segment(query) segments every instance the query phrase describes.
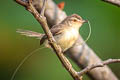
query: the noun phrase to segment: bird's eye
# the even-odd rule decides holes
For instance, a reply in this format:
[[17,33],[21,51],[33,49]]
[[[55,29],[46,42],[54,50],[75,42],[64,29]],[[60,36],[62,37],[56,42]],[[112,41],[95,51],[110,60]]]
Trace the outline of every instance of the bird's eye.
[[77,20],[75,19],[72,21],[77,22]]

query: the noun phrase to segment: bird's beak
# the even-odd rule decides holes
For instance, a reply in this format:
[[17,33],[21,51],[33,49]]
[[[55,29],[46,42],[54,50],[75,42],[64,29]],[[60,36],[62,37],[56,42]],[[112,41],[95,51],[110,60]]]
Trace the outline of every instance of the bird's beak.
[[86,23],[88,22],[88,20],[84,20],[81,22]]

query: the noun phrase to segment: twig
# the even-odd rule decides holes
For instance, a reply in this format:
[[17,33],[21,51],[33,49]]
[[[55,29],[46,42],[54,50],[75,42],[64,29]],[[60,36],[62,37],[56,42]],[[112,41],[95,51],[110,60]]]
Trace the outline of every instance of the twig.
[[120,7],[120,0],[101,0],[103,1],[117,6]]
[[15,0],[16,2],[25,7],[29,4],[20,0]]
[[44,15],[45,10],[46,0],[43,0],[43,5],[41,11],[40,15],[41,14],[43,17]]
[[[60,46],[57,45],[52,35],[52,33],[51,33],[47,23],[46,18],[44,15],[45,7],[46,0],[44,0],[41,14],[38,13],[32,4],[32,0],[30,0],[29,5],[26,6],[27,10],[31,12],[39,23],[41,24],[44,31],[47,36],[50,43],[50,44],[56,53],[56,54],[60,60],[63,65],[66,69],[71,75],[75,80],[81,80],[81,76],[80,78],[79,76],[75,70],[73,69],[71,64],[68,59],[64,56],[60,47]],[[19,4],[19,1],[18,2]],[[21,2],[20,3],[21,5]]]
[[106,65],[113,63],[120,63],[120,59],[110,59],[106,60],[102,62],[91,65],[87,67],[79,72],[78,71],[79,76],[81,76],[86,73],[90,71],[95,68],[100,67],[104,67]]
[[[92,49],[87,46],[87,44],[83,45],[75,45],[69,50],[69,54],[73,57],[72,58],[81,69],[81,67],[83,68],[87,66],[88,65],[90,65],[94,63],[101,62],[101,59],[96,55],[94,51],[92,51]],[[52,0],[48,0],[47,8],[45,12],[45,14],[49,23],[49,25],[52,25],[60,23],[63,19],[67,16],[65,12],[60,10]],[[102,68],[99,69],[99,71],[96,69],[92,70],[89,72],[90,78],[94,79],[94,80],[118,80],[116,76],[112,72],[109,68],[110,67],[104,67],[104,69]],[[39,11],[39,14],[41,10],[41,6],[38,5],[42,4],[37,2],[41,1],[43,0],[35,0],[34,4],[36,9]],[[83,42],[83,40],[81,36],[80,36],[77,42],[75,43]],[[104,72],[108,72],[108,73],[104,75],[102,71],[104,70]],[[22,4],[18,2],[22,0],[16,0],[17,2],[18,3],[22,5]],[[35,15],[34,16],[38,21],[39,23],[39,21]],[[55,15],[60,15],[56,17],[55,16]],[[101,79],[101,75],[103,78]],[[61,54],[61,55],[65,56],[62,54]],[[71,68],[70,71],[72,71]],[[57,10],[57,14],[56,12]],[[104,77],[105,75],[105,79]],[[39,18],[39,15],[38,16]]]
[[[94,69],[98,67],[104,67],[106,65],[113,63],[120,63],[120,59],[107,59],[109,60],[105,60],[105,61],[94,64],[90,65],[87,67],[83,69],[79,72],[78,73],[79,76],[83,76],[81,75],[85,74],[93,69]],[[30,31],[26,30],[28,31],[22,30],[23,31],[20,30],[20,31],[21,32],[17,31],[22,34],[20,35],[23,35],[31,37],[35,37],[39,38],[41,35],[41,34],[36,32]],[[30,33],[30,34],[29,35],[29,33]],[[34,35],[34,33],[35,33],[35,34]]]

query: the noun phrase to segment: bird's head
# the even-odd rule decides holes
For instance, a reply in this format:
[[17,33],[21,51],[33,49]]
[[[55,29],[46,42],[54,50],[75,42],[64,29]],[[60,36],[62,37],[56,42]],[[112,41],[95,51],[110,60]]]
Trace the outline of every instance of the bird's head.
[[70,27],[73,27],[79,29],[82,25],[83,23],[87,22],[87,20],[83,20],[79,15],[75,14],[72,15],[67,17],[63,22],[67,23]]

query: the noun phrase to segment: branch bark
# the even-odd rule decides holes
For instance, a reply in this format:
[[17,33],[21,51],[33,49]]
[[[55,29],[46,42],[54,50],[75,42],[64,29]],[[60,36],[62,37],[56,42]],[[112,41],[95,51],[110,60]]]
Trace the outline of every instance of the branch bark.
[[101,0],[103,1],[117,6],[120,7],[120,0]]
[[120,59],[110,59],[106,60],[102,62],[90,65],[84,69],[79,72],[78,71],[79,76],[81,76],[86,73],[90,71],[95,68],[100,67],[104,67],[106,65],[113,63],[120,63]]
[[61,62],[68,72],[70,73],[74,80],[81,80],[81,76],[79,76],[77,72],[73,69],[71,64],[67,58],[66,58],[62,52],[62,51],[59,45],[57,45],[55,39],[54,41],[54,37],[53,37],[51,32],[48,26],[46,18],[44,15],[46,3],[46,0],[43,0],[43,3],[40,14],[38,12],[35,8],[32,3],[32,0],[29,0],[27,4],[27,5],[22,4],[20,3],[24,3],[20,1],[22,0],[17,0],[18,3],[24,6],[25,6],[28,11],[31,12],[36,19],[41,25],[44,31],[48,38],[48,40],[51,46],[55,52]]
[[[107,59],[109,60],[105,60],[105,61],[94,64],[90,65],[83,69],[79,72],[78,73],[79,77],[80,75],[82,80],[82,75],[85,74],[95,68],[100,67],[104,67],[106,65],[113,63],[120,63],[120,59]],[[18,30],[16,31],[22,35],[23,35],[31,37],[37,37],[35,38],[40,39],[42,34],[43,36],[44,34],[39,33],[27,30]],[[24,61],[26,60],[25,58]],[[29,56],[29,55],[28,54],[28,56]]]
[[[77,44],[82,43],[84,42],[81,36],[80,36],[75,45],[70,49],[66,52],[67,55],[72,58],[75,62],[80,68],[84,68],[90,65],[100,63],[98,62],[102,62],[101,60],[95,53],[91,48],[89,48],[87,44],[79,45]],[[46,4],[46,8],[45,13],[46,18],[50,26],[60,23],[63,19],[65,19],[67,15],[66,14],[64,11],[60,10],[52,0],[48,0]],[[92,70],[88,72],[89,76],[94,80],[118,80],[116,76],[114,74],[109,67],[105,66],[106,67],[92,69]],[[42,1],[43,0],[33,0],[33,4],[39,13],[41,12],[42,4],[41,5]],[[27,5],[27,1],[29,0],[23,0],[25,1],[25,5]],[[17,1],[19,0],[15,0]]]

